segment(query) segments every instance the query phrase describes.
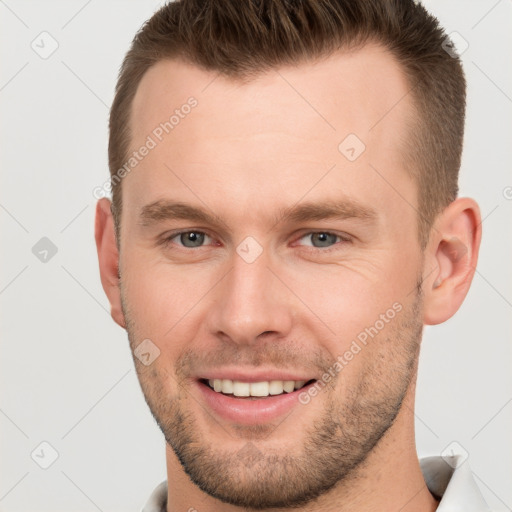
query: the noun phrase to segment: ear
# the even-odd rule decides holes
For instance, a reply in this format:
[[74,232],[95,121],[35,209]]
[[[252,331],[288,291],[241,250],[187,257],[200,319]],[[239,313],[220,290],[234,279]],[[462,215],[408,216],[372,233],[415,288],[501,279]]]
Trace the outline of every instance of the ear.
[[103,198],[98,201],[96,208],[95,231],[95,235],[102,286],[107,296],[111,306],[111,315],[115,322],[125,329],[126,327],[125,321],[121,305],[121,295],[119,283],[119,252],[116,242],[113,217],[111,211],[111,201],[105,198]]
[[459,198],[454,201],[438,216],[430,233],[430,239],[425,254],[425,272],[431,272],[424,281],[424,324],[433,325],[441,323],[452,317],[460,307],[468,292],[475,272],[481,239],[481,219],[479,207],[473,199],[467,198]]

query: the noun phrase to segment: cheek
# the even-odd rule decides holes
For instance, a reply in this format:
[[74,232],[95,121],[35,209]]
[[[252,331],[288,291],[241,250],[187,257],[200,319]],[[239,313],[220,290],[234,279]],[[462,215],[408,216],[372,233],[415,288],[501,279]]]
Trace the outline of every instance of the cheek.
[[353,260],[342,265],[330,265],[324,268],[310,266],[307,271],[297,272],[287,278],[287,282],[294,282],[294,290],[305,305],[300,306],[302,320],[309,318],[309,328],[318,333],[322,331],[323,340],[331,340],[329,350],[334,357],[345,352],[358,336],[364,337],[366,330],[376,326],[379,332],[389,332],[389,323],[393,325],[397,310],[402,310],[415,294],[419,261],[409,255],[402,257],[404,250],[395,253],[377,254],[373,262],[369,257],[362,260]]
[[[214,282],[213,277],[206,272],[190,272],[183,266],[177,266],[173,267],[160,261],[138,260],[134,253],[127,262],[123,274],[123,295],[129,310],[130,319],[133,323],[137,337],[159,340],[162,349],[170,351],[177,343],[169,343],[174,340],[187,339],[193,334],[194,316],[195,308],[211,287],[210,281]],[[183,338],[185,328],[188,334]]]

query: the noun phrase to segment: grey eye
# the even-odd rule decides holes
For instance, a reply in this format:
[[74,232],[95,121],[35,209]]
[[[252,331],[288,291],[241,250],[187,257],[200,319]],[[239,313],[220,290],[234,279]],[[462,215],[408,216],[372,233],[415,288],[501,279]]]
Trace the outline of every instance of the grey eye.
[[326,232],[320,232],[316,233],[312,233],[307,236],[310,237],[313,247],[327,247],[331,245],[336,243],[339,237],[338,235]]
[[192,231],[180,233],[179,237],[181,244],[186,247],[200,247],[204,242],[205,237],[205,233],[198,232]]

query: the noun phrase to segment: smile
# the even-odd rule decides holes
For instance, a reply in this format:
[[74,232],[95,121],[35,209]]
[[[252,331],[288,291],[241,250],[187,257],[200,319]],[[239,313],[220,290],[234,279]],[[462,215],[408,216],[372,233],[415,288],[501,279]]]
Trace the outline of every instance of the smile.
[[256,397],[260,398],[264,397],[280,395],[284,393],[291,393],[302,388],[311,381],[299,380],[275,380],[255,382],[244,382],[236,380],[226,379],[210,379],[202,381],[216,392],[227,395],[231,395],[239,398]]
[[245,382],[237,379],[215,378],[202,378],[195,380],[200,399],[204,409],[212,414],[221,421],[239,425],[248,425],[263,424],[275,421],[290,414],[295,407],[302,407],[298,396],[306,391],[318,381],[314,379],[306,380],[264,380],[260,378],[250,382]]

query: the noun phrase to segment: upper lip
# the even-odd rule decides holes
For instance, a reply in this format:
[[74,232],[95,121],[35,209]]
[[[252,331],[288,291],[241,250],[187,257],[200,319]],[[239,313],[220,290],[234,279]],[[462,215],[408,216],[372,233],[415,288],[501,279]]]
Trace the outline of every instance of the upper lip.
[[206,370],[196,377],[199,379],[227,379],[235,381],[246,382],[250,383],[276,380],[277,381],[308,381],[315,378],[309,374],[301,372],[296,372],[274,369],[253,371],[255,370],[244,370],[240,368],[235,369],[218,369]]

